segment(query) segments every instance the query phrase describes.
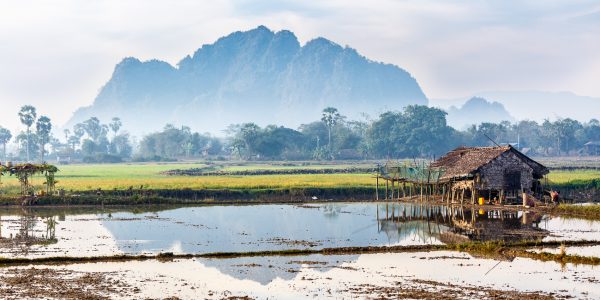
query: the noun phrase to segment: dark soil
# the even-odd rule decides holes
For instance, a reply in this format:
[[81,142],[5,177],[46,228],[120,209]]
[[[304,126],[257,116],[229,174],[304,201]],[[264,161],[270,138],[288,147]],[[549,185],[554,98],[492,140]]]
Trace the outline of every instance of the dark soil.
[[62,270],[56,270],[32,267],[23,269],[10,269],[5,271],[0,277],[0,298],[5,299],[21,299],[28,298],[32,299],[45,298],[68,299],[112,299],[116,297],[121,297],[130,296],[135,290],[121,281],[109,279],[104,273],[97,272],[93,273],[77,272]]

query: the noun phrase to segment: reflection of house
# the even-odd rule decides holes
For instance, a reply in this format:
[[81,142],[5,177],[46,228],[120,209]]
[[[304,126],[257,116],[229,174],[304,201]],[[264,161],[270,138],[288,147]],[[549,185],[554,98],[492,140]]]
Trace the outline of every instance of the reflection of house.
[[425,206],[404,204],[395,210],[393,206],[388,210],[382,207],[377,216],[379,224],[378,231],[386,234],[390,243],[398,243],[409,238],[413,243],[417,241],[425,244],[441,242],[446,243],[460,243],[472,240],[480,241],[501,240],[505,241],[536,240],[547,236],[549,232],[538,227],[542,219],[542,215],[534,213],[514,211],[496,210],[487,211],[480,209],[449,206]]
[[600,155],[600,141],[590,141],[584,144],[583,152],[587,155],[596,156]]
[[464,234],[471,240],[485,241],[494,240],[498,240],[515,242],[525,240],[537,240],[547,236],[550,232],[538,228],[543,216],[535,213],[511,211],[494,210],[490,211],[476,210],[465,210],[465,220],[454,219],[454,228],[456,232]]
[[463,197],[468,197],[474,202],[476,198],[483,197],[489,200],[495,198],[506,200],[516,200],[522,192],[533,192],[539,195],[542,191],[540,181],[549,172],[547,168],[528,157],[509,145],[494,147],[460,147],[453,150],[433,163],[432,167],[442,169],[439,182],[449,184],[453,191],[459,191]]

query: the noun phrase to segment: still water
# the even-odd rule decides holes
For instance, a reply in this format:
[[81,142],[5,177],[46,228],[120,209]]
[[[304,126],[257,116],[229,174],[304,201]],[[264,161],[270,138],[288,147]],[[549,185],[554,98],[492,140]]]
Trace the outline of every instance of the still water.
[[170,208],[105,209],[66,209],[0,210],[0,256],[9,257],[75,256],[90,256],[120,254],[138,254],[163,252],[186,253],[233,252],[356,246],[414,245],[435,244],[471,240],[511,240],[534,239],[552,240],[571,239],[600,240],[600,222],[558,218],[532,213],[512,211],[488,211],[400,203],[325,203],[305,205],[253,205],[205,206]]

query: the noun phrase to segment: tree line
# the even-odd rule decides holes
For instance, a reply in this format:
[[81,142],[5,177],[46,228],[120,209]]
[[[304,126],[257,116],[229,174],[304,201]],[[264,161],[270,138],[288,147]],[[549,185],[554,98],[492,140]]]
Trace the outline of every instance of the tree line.
[[[109,124],[102,124],[98,118],[93,117],[68,129],[63,129],[64,141],[52,133],[52,123],[50,118],[42,115],[38,118],[37,109],[30,105],[24,105],[17,114],[25,129],[14,137],[17,152],[8,154],[6,145],[13,139],[13,135],[8,129],[0,126],[0,143],[3,149],[2,158],[6,161],[45,162],[49,158],[65,162],[73,159],[85,162],[119,162],[131,157],[133,149],[129,134],[119,132],[122,126],[121,120],[117,117],[113,118]],[[111,131],[113,136],[108,137]]]
[[[600,122],[595,119],[583,123],[569,118],[543,122],[527,121],[477,124],[461,131],[446,125],[446,112],[441,109],[416,105],[407,106],[401,111],[391,111],[383,113],[375,119],[350,120],[334,107],[325,108],[320,119],[302,125],[296,129],[273,125],[262,127],[254,123],[231,124],[225,131],[225,137],[216,137],[206,133],[193,132],[188,126],[177,127],[169,123],[160,131],[143,136],[138,143],[126,132],[120,119],[116,116],[104,125],[96,116],[63,131],[62,140],[52,135],[52,122],[47,116],[37,117],[36,108],[27,105],[22,107],[18,115],[25,129],[13,139],[17,146],[17,153],[12,153],[10,159],[25,161],[38,160],[42,162],[49,156],[57,160],[69,159],[85,162],[117,162],[125,160],[150,161],[203,158],[257,160],[313,160],[433,157],[439,156],[460,145],[473,146],[491,146],[497,144],[511,144],[529,154],[541,156],[580,155],[585,143],[592,141],[600,141]],[[9,130],[0,127],[0,143],[3,147],[4,160],[8,159],[6,147],[13,137]]]

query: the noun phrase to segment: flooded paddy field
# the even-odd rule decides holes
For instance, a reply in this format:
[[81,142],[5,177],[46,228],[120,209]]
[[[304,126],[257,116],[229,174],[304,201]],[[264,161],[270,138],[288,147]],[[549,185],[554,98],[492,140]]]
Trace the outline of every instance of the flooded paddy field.
[[[0,258],[88,257],[169,253],[180,254],[200,254],[224,252],[244,253],[248,252],[376,246],[418,246],[479,241],[600,241],[600,222],[552,216],[533,211],[493,210],[400,203],[322,203],[297,205],[247,205],[176,207],[144,207],[116,209],[80,208],[0,209]],[[564,264],[517,257],[493,258],[452,251],[417,251],[412,252],[329,255],[277,255],[221,258],[157,259],[138,261],[119,261],[17,265],[0,267],[0,297],[17,299],[44,295],[50,298],[162,298],[173,295],[183,299],[236,297],[292,299],[309,297],[330,298],[459,298],[547,299],[568,297],[595,299],[600,297],[600,270],[599,266]],[[565,246],[567,254],[600,257],[600,246]],[[43,281],[50,277],[62,291],[49,291]],[[532,248],[528,250],[561,253],[559,247]]]
[[[598,299],[600,295],[600,269],[582,265],[563,265],[552,262],[542,262],[525,259],[517,259],[510,261],[476,258],[464,253],[438,251],[419,253],[396,253],[349,255],[322,255],[236,258],[230,259],[185,259],[169,261],[152,260],[121,263],[90,263],[61,266],[25,266],[0,269],[0,276],[3,282],[27,283],[18,292],[8,291],[5,283],[0,288],[0,297],[19,299],[25,295],[54,295],[59,297],[98,298],[102,297],[132,299],[178,297],[184,299],[206,298],[211,299],[244,299],[354,298],[413,299],[417,298],[438,299]],[[47,277],[64,285],[62,292],[52,291],[44,282]]]

